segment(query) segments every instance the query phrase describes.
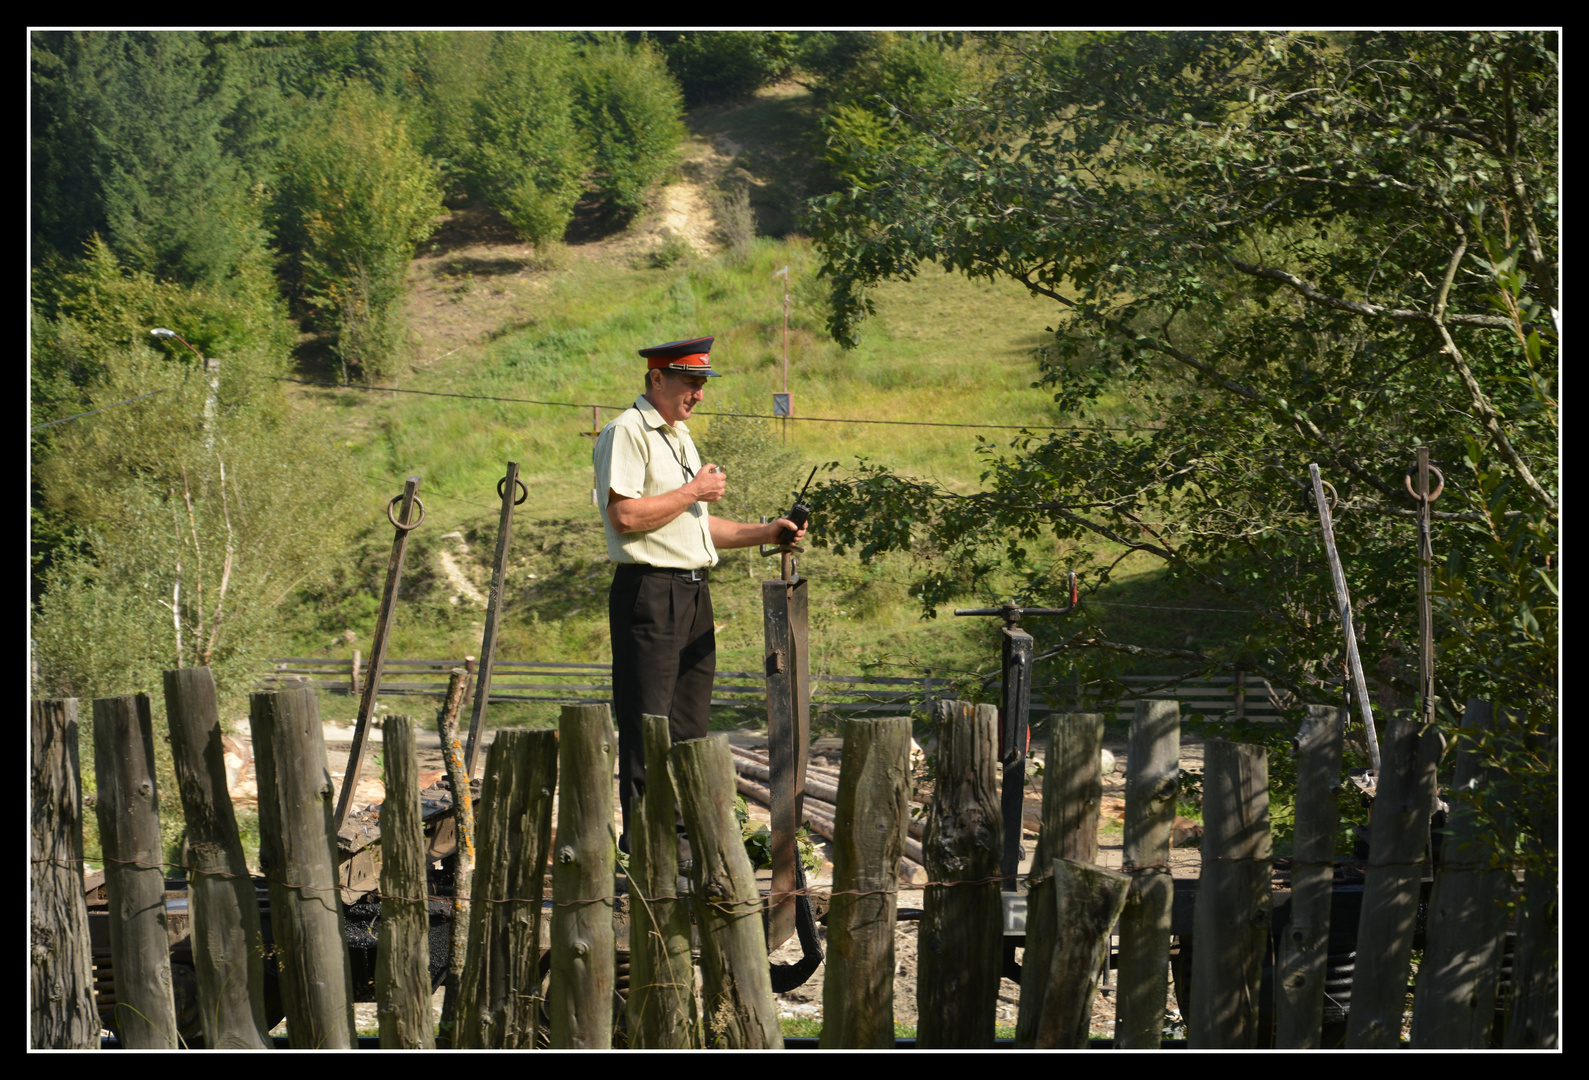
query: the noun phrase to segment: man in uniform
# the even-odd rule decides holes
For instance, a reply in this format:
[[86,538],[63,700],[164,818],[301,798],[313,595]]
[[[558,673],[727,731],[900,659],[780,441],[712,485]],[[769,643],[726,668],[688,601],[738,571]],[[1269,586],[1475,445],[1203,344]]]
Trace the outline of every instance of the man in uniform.
[[[673,743],[706,736],[715,666],[715,636],[708,577],[721,549],[779,543],[787,529],[798,543],[806,531],[785,518],[768,524],[739,523],[710,515],[707,504],[721,500],[728,484],[723,468],[711,463],[702,464],[685,423],[702,398],[707,379],[720,375],[710,368],[712,337],[670,343],[638,351],[647,360],[646,393],[602,430],[594,450],[597,489],[614,576],[609,596],[615,711],[619,734],[619,770],[623,823],[620,849],[629,852],[630,801],[644,792],[645,768],[641,715],[667,715]],[[681,858],[689,859],[687,846],[681,844]]]

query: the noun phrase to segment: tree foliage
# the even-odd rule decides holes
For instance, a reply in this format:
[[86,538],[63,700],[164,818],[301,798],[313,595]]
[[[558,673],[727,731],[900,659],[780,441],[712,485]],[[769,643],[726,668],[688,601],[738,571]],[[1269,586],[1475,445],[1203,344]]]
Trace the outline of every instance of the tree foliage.
[[798,34],[785,31],[658,31],[650,34],[661,46],[669,68],[682,87],[686,102],[692,107],[746,96],[788,75],[799,48]]
[[595,173],[592,181],[621,219],[628,219],[643,207],[648,191],[673,168],[684,133],[682,96],[656,47],[649,41],[631,45],[615,35],[601,35],[595,43],[585,46],[576,66],[576,107],[580,126],[591,143]]
[[293,135],[288,163],[284,167],[278,201],[279,231],[285,248],[293,254],[299,292],[336,331],[336,351],[344,363],[370,378],[390,369],[406,352],[407,326],[403,311],[404,280],[418,244],[431,234],[443,209],[433,166],[413,145],[403,118],[364,84],[353,83],[315,105],[312,117]]
[[[873,123],[834,126],[832,140],[848,184],[816,206],[815,229],[833,294],[832,334],[853,346],[871,306],[866,290],[883,279],[908,279],[928,266],[1017,282],[1057,305],[1041,386],[1080,430],[1026,435],[1005,450],[986,443],[985,491],[962,497],[873,465],[822,492],[831,542],[869,554],[908,546],[938,555],[917,589],[927,611],[1003,567],[1026,575],[1031,595],[1054,598],[1048,543],[1092,537],[1157,559],[1174,579],[1211,591],[1252,612],[1252,634],[1237,656],[1162,649],[1205,669],[1239,664],[1313,700],[1337,700],[1344,648],[1306,486],[1308,462],[1318,462],[1341,496],[1335,523],[1371,679],[1391,703],[1416,694],[1415,531],[1403,477],[1421,443],[1448,478],[1434,533],[1440,580],[1438,691],[1457,713],[1470,694],[1510,703],[1528,732],[1548,731],[1556,708],[1557,438],[1556,393],[1557,57],[1554,33],[1194,33],[1114,35],[1078,42],[1057,36],[998,38],[1003,74],[939,101],[887,90]],[[1136,431],[1109,430],[1122,398],[1141,421]],[[1068,644],[1127,649],[1084,627]],[[1086,566],[1089,592],[1106,584],[1112,564]]]

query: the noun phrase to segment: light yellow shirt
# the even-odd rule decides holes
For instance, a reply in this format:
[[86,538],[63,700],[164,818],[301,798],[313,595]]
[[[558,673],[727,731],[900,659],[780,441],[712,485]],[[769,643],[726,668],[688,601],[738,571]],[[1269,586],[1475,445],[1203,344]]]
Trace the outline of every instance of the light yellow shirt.
[[607,539],[609,559],[615,563],[636,563],[680,569],[698,569],[717,565],[718,557],[710,536],[708,508],[705,502],[695,502],[673,520],[655,529],[621,534],[614,529],[607,515],[610,492],[632,499],[665,494],[683,486],[702,466],[685,423],[670,425],[644,396],[604,427],[597,440],[593,454],[599,505]]

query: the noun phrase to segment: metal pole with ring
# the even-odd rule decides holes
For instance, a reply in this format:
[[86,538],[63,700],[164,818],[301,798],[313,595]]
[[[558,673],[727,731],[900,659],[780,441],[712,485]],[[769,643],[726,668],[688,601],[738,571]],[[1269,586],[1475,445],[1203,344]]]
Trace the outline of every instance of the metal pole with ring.
[[[389,502],[385,513],[396,530],[366,678],[363,688],[353,741],[333,820],[333,831],[341,831],[351,809],[352,798],[368,754],[368,726],[376,704],[409,533],[424,521],[425,509],[417,493],[419,477],[411,476],[406,479],[404,491]],[[416,506],[419,517],[409,521]],[[400,502],[402,507],[396,517],[393,512]]]
[[[1364,734],[1373,772],[1377,775],[1381,767],[1381,755],[1371,706],[1366,688],[1366,683],[1357,645],[1350,598],[1343,568],[1336,549],[1331,511],[1334,501],[1334,488],[1322,480],[1317,463],[1308,465],[1313,493],[1321,523],[1326,552],[1344,632],[1349,672],[1364,728]],[[1330,497],[1325,496],[1325,487],[1330,487]]]
[[465,766],[469,777],[474,777],[492,677],[498,625],[502,608],[506,566],[510,543],[514,507],[527,501],[527,488],[518,478],[518,463],[509,461],[506,466],[506,475],[500,479],[497,488],[501,504],[498,536],[482,642],[479,655],[477,679],[465,755]]
[[[1418,583],[1420,658],[1420,704],[1425,727],[1432,725],[1435,719],[1434,662],[1431,590],[1432,554],[1431,505],[1443,491],[1444,482],[1443,473],[1428,462],[1428,446],[1419,446],[1416,451],[1416,462],[1405,478],[1407,490],[1418,505],[1419,571]],[[1438,479],[1436,490],[1430,492],[1429,475],[1432,471]],[[1413,490],[1414,472],[1417,480],[1417,490]]]

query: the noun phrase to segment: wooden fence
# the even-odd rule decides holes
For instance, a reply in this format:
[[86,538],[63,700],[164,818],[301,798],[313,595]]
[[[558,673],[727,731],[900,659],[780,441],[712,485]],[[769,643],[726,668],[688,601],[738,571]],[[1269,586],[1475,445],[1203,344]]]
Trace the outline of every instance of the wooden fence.
[[[1037,684],[1031,705],[1032,713],[1117,709],[1129,714],[1134,702],[1142,698],[1173,698],[1181,703],[1183,713],[1274,721],[1292,702],[1262,679],[1241,675],[1208,677],[1124,676],[1102,683],[1079,684],[1069,680]],[[848,715],[889,715],[932,710],[935,701],[955,695],[963,681],[926,671],[919,675],[902,676],[814,674],[810,691],[813,709]],[[493,666],[490,700],[494,703],[525,702],[560,704],[611,702],[610,665],[498,660]],[[278,658],[258,686],[265,690],[300,684],[333,693],[357,696],[362,689],[363,668],[358,652],[347,658]],[[387,660],[379,695],[444,697],[450,670],[466,667],[466,660]],[[713,706],[757,708],[765,706],[765,676],[760,672],[717,671],[714,677]],[[997,700],[999,680],[993,676],[984,695]]]
[[[1212,739],[1205,742],[1203,870],[1195,889],[1166,888],[1181,710],[1160,699],[1133,705],[1127,773],[1123,873],[1097,866],[1103,714],[1058,714],[1051,727],[1033,872],[1023,881],[1026,910],[1016,1047],[1086,1047],[1093,1001],[1118,933],[1117,1046],[1158,1047],[1171,975],[1193,1048],[1393,1047],[1401,1043],[1413,948],[1423,949],[1411,1026],[1412,1046],[1452,1049],[1555,1044],[1555,881],[1528,887],[1494,866],[1478,821],[1453,814],[1437,874],[1424,859],[1442,736],[1399,718],[1387,727],[1379,798],[1399,811],[1376,817],[1366,864],[1335,863],[1343,711],[1313,706],[1297,737],[1296,857],[1279,892],[1270,845],[1268,763],[1264,748]],[[504,731],[489,749],[481,792],[467,954],[451,1037],[457,1047],[781,1047],[758,890],[732,806],[736,780],[725,735],[667,746],[665,718],[647,718],[648,799],[636,812],[627,893],[613,888],[612,721],[604,704],[564,705],[558,732]],[[993,708],[944,699],[936,704],[938,764],[922,847],[928,876],[920,925],[917,1046],[989,1048],[1009,927],[998,872],[997,716]],[[316,693],[300,686],[251,697],[275,978],[293,1047],[352,1046],[352,955],[342,907],[324,902],[339,886]],[[823,1048],[892,1047],[897,869],[908,833],[909,718],[847,720],[837,794],[825,978]],[[187,896],[201,1035],[208,1046],[262,1047],[271,1018],[260,982],[260,914],[224,789],[214,697],[206,668],[166,673],[166,709],[188,834],[203,837]],[[138,695],[94,701],[99,816],[110,911],[133,913],[111,920],[116,1020],[124,1046],[175,1047],[179,1031],[162,875],[150,697]],[[381,920],[374,984],[384,1047],[431,1046],[428,944],[446,939],[424,927],[429,895],[410,720],[387,719],[387,813],[382,814]],[[34,860],[34,912],[63,912],[55,940],[78,932],[56,869],[83,848],[70,807],[38,824]],[[80,977],[72,994],[34,994],[36,1046],[83,1028],[60,1015],[86,1007]],[[76,799],[75,754],[34,773],[34,805],[60,807]],[[1491,726],[1488,706],[1470,702],[1456,748],[1459,780],[1482,783],[1467,749]],[[76,703],[34,702],[35,738],[67,746]],[[694,850],[688,890],[679,893],[673,801],[675,794]],[[1502,986],[1508,899],[1520,910],[1511,995]],[[1332,1028],[1330,1008],[1349,995],[1350,1013]]]

